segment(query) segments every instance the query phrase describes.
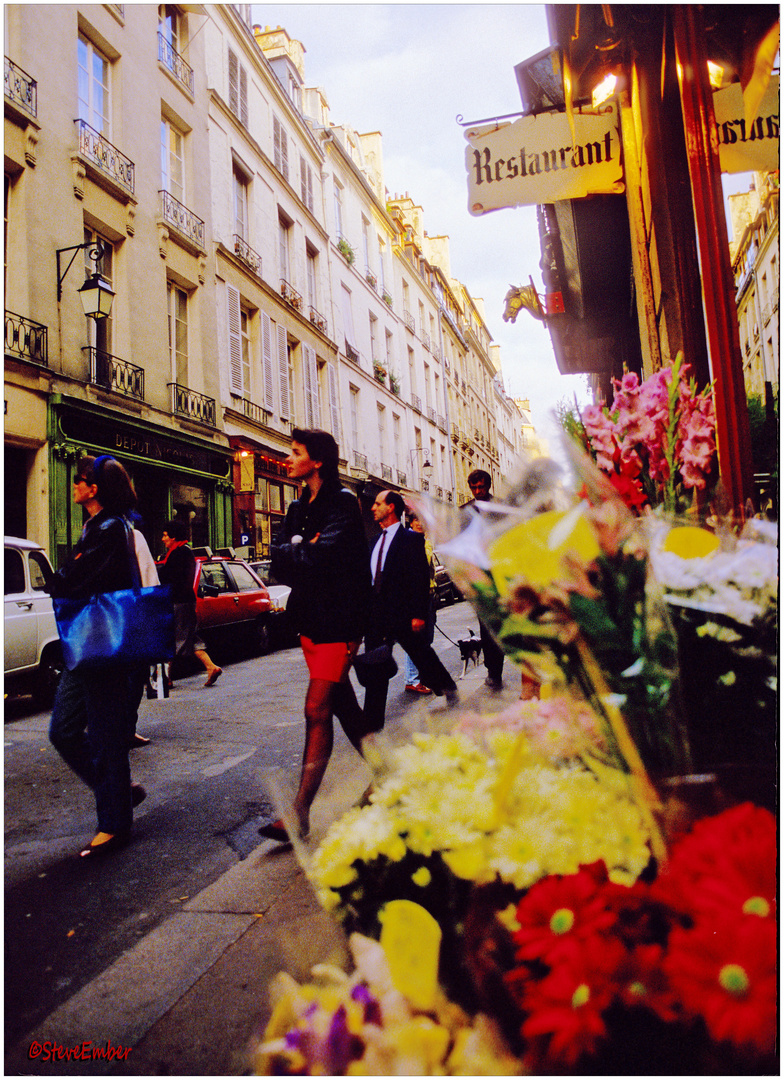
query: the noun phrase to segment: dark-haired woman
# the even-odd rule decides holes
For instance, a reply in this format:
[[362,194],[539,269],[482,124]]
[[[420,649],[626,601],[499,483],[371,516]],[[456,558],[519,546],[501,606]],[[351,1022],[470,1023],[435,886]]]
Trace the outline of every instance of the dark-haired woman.
[[[107,855],[128,841],[132,824],[132,809],[146,796],[143,787],[131,784],[128,750],[132,732],[131,705],[133,670],[132,665],[114,664],[88,671],[64,671],[58,684],[50,726],[50,740],[67,764],[95,793],[98,831],[89,846],[80,853],[83,858]],[[47,587],[52,596],[79,599],[132,587],[135,579],[131,558],[135,558],[125,518],[137,501],[130,478],[121,464],[109,456],[84,457],[79,461],[73,483],[73,501],[89,514],[80,538],[67,562],[52,578]]]
[[[203,686],[211,687],[222,673],[222,669],[212,661],[198,632],[194,583],[196,568],[196,559],[188,542],[188,528],[182,520],[174,519],[168,522],[161,539],[167,552],[159,569],[160,583],[171,585],[174,610],[176,643],[175,657],[195,656],[206,670],[208,676]],[[172,686],[172,663],[168,670],[169,685]]]
[[[331,435],[325,431],[294,429],[286,463],[289,479],[305,482],[302,496],[289,506],[280,538],[271,548],[272,571],[277,580],[292,587],[286,610],[294,628],[299,634],[310,675],[305,705],[306,732],[300,781],[293,807],[301,837],[309,833],[309,813],[327,767],[333,746],[333,714],[337,716],[352,745],[361,753],[362,738],[369,732],[348,674],[364,633],[370,597],[369,552],[358,501],[351,492],[341,487],[338,472],[339,448]],[[289,839],[284,823],[280,820],[259,829],[262,836],[284,842]]]

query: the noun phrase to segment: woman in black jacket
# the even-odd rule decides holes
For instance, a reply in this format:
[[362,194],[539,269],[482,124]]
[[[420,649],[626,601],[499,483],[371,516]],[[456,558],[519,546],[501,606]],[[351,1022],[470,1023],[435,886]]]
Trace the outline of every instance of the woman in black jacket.
[[[131,712],[133,665],[119,663],[88,671],[64,671],[58,683],[50,725],[49,739],[72,770],[95,792],[98,832],[88,847],[80,852],[82,858],[109,854],[128,841],[132,824],[132,810],[146,795],[140,784],[131,785],[128,751],[133,722]],[[46,586],[52,596],[79,599],[133,587],[136,576],[130,560],[136,558],[128,524],[123,518],[135,507],[136,497],[131,481],[122,465],[113,458],[85,456],[79,462],[73,484],[74,502],[89,513],[81,536],[68,560]]]
[[[333,745],[332,715],[336,715],[353,746],[361,753],[362,738],[369,732],[348,675],[361,641],[370,603],[369,554],[358,501],[351,492],[341,487],[338,474],[338,447],[333,437],[324,431],[293,429],[290,456],[285,460],[289,478],[306,482],[301,497],[289,506],[279,541],[271,547],[272,571],[277,580],[292,587],[286,611],[294,629],[299,633],[310,676],[305,705],[306,732],[300,783],[294,806],[301,837],[309,832],[309,811],[325,773]],[[259,830],[262,835],[285,843],[289,838],[284,823],[280,820]]]
[[[196,595],[194,589],[196,570],[196,558],[187,542],[188,530],[185,523],[177,518],[168,522],[161,538],[167,553],[158,569],[161,584],[171,584],[175,623],[175,657],[194,655],[206,670],[208,676],[203,686],[211,687],[222,673],[222,669],[212,661],[199,635],[196,611]],[[172,669],[175,665],[170,663],[168,671],[169,686],[172,687]]]

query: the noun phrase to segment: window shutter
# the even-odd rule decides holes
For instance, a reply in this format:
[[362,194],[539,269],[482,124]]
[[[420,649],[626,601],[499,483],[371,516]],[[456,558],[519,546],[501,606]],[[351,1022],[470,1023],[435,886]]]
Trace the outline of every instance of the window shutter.
[[321,424],[318,376],[318,370],[315,351],[311,346],[303,345],[303,377],[305,393],[306,415],[306,421],[309,428],[320,428]]
[[340,443],[340,429],[338,395],[338,384],[336,366],[334,363],[327,363],[330,420],[332,433],[337,442]]
[[229,90],[229,107],[235,115],[239,115],[239,83],[238,60],[236,54],[229,48],[228,54]]
[[282,160],[281,171],[284,177],[288,182],[289,178],[288,157],[287,135],[285,129],[281,126],[280,132],[281,144],[281,156]]
[[244,391],[243,382],[242,357],[240,294],[234,286],[227,284],[228,327],[229,333],[230,383],[231,393],[242,397]]
[[284,419],[289,419],[291,414],[290,403],[290,385],[288,359],[287,336],[286,328],[278,323],[277,329],[278,343],[278,355],[280,398],[280,416]]
[[239,65],[239,117],[242,124],[246,127],[248,126],[247,78],[247,74],[246,70],[243,66]]
[[300,156],[300,172],[301,198],[302,202],[307,206],[307,177],[306,170],[307,168],[304,157]]
[[279,171],[282,171],[281,136],[281,126],[277,116],[273,116],[273,158],[275,166]]
[[266,313],[262,312],[262,358],[264,377],[264,408],[270,412],[274,411],[273,365],[272,342],[272,330],[271,319]]

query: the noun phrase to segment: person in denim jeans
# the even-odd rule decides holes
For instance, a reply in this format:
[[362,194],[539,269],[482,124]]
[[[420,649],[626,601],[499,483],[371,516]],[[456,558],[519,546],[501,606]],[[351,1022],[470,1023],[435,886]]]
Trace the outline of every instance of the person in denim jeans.
[[[71,769],[93,790],[96,799],[97,833],[80,857],[105,856],[128,842],[135,807],[146,795],[141,785],[131,785],[129,758],[129,738],[132,733],[131,700],[133,665],[112,664],[98,670],[63,672],[55,696],[49,734],[51,743]],[[123,517],[132,510],[137,498],[123,465],[112,458],[85,456],[79,462],[73,482],[73,501],[87,511],[88,517],[81,536],[68,560],[46,584],[51,596],[84,599],[97,594],[131,588],[134,581],[128,526]]]

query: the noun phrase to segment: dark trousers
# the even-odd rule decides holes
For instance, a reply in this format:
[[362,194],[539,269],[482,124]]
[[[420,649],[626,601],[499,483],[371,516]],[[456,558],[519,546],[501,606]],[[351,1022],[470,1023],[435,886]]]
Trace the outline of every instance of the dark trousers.
[[[421,681],[437,695],[442,695],[448,690],[456,690],[456,684],[427,640],[425,631],[417,633],[409,629],[398,628],[393,633],[381,634],[370,631],[366,637],[365,647],[369,651],[386,641],[390,644],[398,642],[417,667]],[[383,727],[385,714],[389,680],[375,678],[366,689],[364,704],[364,711],[369,731],[378,731]]]
[[504,653],[488,628],[480,620],[480,638],[483,652],[484,664],[488,673],[488,678],[501,682],[504,659]]
[[129,739],[133,733],[130,709],[131,671],[124,666],[81,673],[64,670],[59,681],[54,701],[49,733],[50,741],[67,764],[95,793],[98,830],[114,834],[130,831],[132,822],[131,787],[129,756]]

